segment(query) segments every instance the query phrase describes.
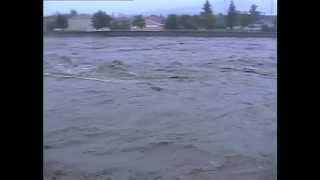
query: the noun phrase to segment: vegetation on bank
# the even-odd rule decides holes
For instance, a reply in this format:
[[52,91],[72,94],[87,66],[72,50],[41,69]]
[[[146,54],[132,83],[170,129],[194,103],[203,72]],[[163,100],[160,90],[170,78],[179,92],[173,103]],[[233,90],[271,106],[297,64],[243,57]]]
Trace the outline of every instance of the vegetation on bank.
[[103,28],[110,27],[112,19],[112,17],[108,15],[104,12],[103,11],[99,11],[95,13],[94,12],[92,19],[92,25],[95,29],[99,29]]
[[52,23],[51,21],[47,26],[47,29],[50,30],[59,29],[63,30],[67,28],[68,26],[68,20],[66,16],[59,14],[57,14],[55,19]]
[[146,23],[142,15],[137,15],[139,16],[134,16],[134,21],[133,19],[132,26],[140,27],[139,28],[141,29],[145,27],[146,25]]

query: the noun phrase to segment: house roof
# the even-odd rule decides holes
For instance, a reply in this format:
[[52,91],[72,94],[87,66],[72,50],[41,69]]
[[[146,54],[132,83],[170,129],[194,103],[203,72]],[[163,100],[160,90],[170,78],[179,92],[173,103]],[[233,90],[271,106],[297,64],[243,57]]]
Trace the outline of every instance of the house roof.
[[145,19],[146,24],[149,25],[153,25],[162,26],[163,24],[150,19]]

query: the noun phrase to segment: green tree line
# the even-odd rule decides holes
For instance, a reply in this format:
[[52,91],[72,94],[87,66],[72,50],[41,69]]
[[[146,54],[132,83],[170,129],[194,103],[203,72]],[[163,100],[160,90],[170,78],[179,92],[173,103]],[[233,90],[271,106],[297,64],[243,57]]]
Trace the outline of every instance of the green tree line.
[[[226,15],[220,14],[217,17],[214,13],[212,6],[208,0],[206,0],[200,13],[196,15],[192,15],[182,14],[184,15],[170,14],[165,20],[165,29],[172,30],[181,30],[185,29],[196,30],[200,29],[205,30],[210,30],[218,28],[226,28],[232,29],[236,26],[246,27],[255,23],[258,21],[261,14],[258,10],[258,6],[254,4],[251,6],[248,12],[239,12],[236,8],[235,3],[231,0],[228,10]],[[132,25],[138,28],[145,28],[146,24],[145,20],[142,15],[138,15],[133,17],[133,19],[128,19],[124,18],[120,19],[116,19],[106,13],[106,12],[100,10],[93,14],[91,21],[92,23],[92,27],[98,30],[104,28],[109,28],[113,30],[129,30]],[[74,10],[70,10],[72,11],[68,15],[57,14],[55,20],[47,25],[47,29],[50,30],[56,29],[58,28],[63,30],[68,27],[68,18],[79,14]],[[262,31],[270,31],[271,29],[266,25],[262,27]],[[223,21],[223,25],[221,25],[216,21]],[[276,18],[273,26],[276,28]]]
[[[133,20],[125,19],[115,19],[111,16],[106,13],[106,12],[100,10],[93,14],[93,15],[91,19],[92,27],[97,30],[104,28],[109,28],[115,30],[126,30],[130,29],[131,26],[136,26],[140,28],[144,28],[146,24],[144,19],[142,15],[134,16]],[[56,14],[55,17],[54,21],[51,22],[47,24],[47,30],[61,29],[62,30],[66,29],[69,25],[68,22],[68,18],[70,17],[77,16],[78,14],[75,10],[71,10],[70,14],[64,14],[66,15],[60,14]]]
[[224,26],[232,29],[236,26],[246,27],[247,25],[253,24],[259,20],[260,13],[261,12],[257,11],[258,6],[254,5],[250,7],[249,13],[242,13],[236,10],[236,7],[233,1],[231,1],[228,10],[227,15],[220,14],[217,18],[215,14],[214,15],[213,9],[209,1],[207,0],[206,1],[203,6],[201,14],[190,16],[192,15],[182,15],[170,14],[167,18],[165,24],[166,29],[177,29],[175,30],[182,29],[202,29],[211,30],[222,26],[217,23],[218,19],[224,18]]

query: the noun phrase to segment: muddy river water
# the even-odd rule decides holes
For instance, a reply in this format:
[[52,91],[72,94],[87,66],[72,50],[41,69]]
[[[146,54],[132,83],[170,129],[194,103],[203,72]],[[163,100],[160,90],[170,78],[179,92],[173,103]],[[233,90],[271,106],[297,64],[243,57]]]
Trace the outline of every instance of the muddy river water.
[[45,37],[44,42],[44,174],[46,179],[85,180],[207,180],[276,180],[277,154],[277,40],[272,38],[215,38],[169,37],[114,37],[110,38],[86,37]]

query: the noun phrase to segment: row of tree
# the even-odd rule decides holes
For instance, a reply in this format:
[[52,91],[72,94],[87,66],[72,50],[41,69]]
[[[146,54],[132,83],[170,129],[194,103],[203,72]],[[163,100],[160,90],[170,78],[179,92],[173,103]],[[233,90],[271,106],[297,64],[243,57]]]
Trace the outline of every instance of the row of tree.
[[[210,2],[207,0],[203,7],[203,11],[198,15],[180,15],[172,14],[167,17],[165,24],[166,29],[213,29],[217,28],[216,17],[213,12]],[[256,22],[260,14],[257,10],[258,6],[254,5],[251,6],[249,13],[241,13],[236,10],[236,7],[233,1],[231,1],[227,14],[225,18],[225,26],[232,29],[238,25],[245,27]]]
[[[224,20],[224,26],[232,29],[236,26],[246,27],[257,22],[259,19],[261,13],[257,11],[258,5],[251,5],[249,12],[240,12],[236,10],[236,6],[232,0],[230,4],[228,10],[227,15],[220,15],[216,17],[213,12],[211,5],[208,0],[207,0],[204,5],[200,14],[196,15],[180,15],[172,14],[167,17],[165,21],[165,28],[173,30],[182,29],[205,29],[210,30],[214,29],[218,27],[217,23],[217,19],[220,20],[222,16]],[[107,12],[99,11],[94,13],[91,20],[92,22],[92,26],[96,29],[108,28],[113,29],[117,29],[128,30],[132,26],[143,28],[147,25],[142,15],[134,16],[134,19],[116,19],[106,13]],[[50,31],[57,28],[64,29],[68,27],[68,18],[77,15],[76,11],[72,10],[70,14],[64,15],[58,14],[53,22],[49,23],[47,27]],[[267,31],[269,27],[265,26],[263,28]],[[277,22],[274,22],[275,27]]]
[[92,24],[95,29],[107,28],[116,29],[130,29],[131,26],[135,26],[140,28],[144,28],[146,25],[144,18],[140,15],[134,16],[133,20],[126,19],[118,20],[120,19],[115,19],[110,16],[104,12],[103,11],[99,11],[93,15],[92,20]]
[[168,16],[165,22],[165,28],[168,29],[197,29],[201,28],[206,29],[213,29],[215,26],[215,22],[216,20],[214,15],[210,4],[207,0],[203,8],[203,13],[202,11],[200,15],[180,15],[172,14]]
[[[135,26],[141,28],[145,27],[146,24],[144,18],[140,15],[134,17],[133,20],[125,19],[114,19],[114,18],[103,11],[99,11],[95,13],[94,13],[91,20],[93,28],[98,29],[106,28],[115,29],[121,29],[125,30],[126,29],[130,29],[131,26]],[[47,29],[49,30],[60,29],[64,29],[68,28],[69,24],[68,22],[68,18],[77,15],[76,11],[72,10],[69,14],[65,15],[59,14],[56,15],[55,20],[51,22],[47,25]]]

